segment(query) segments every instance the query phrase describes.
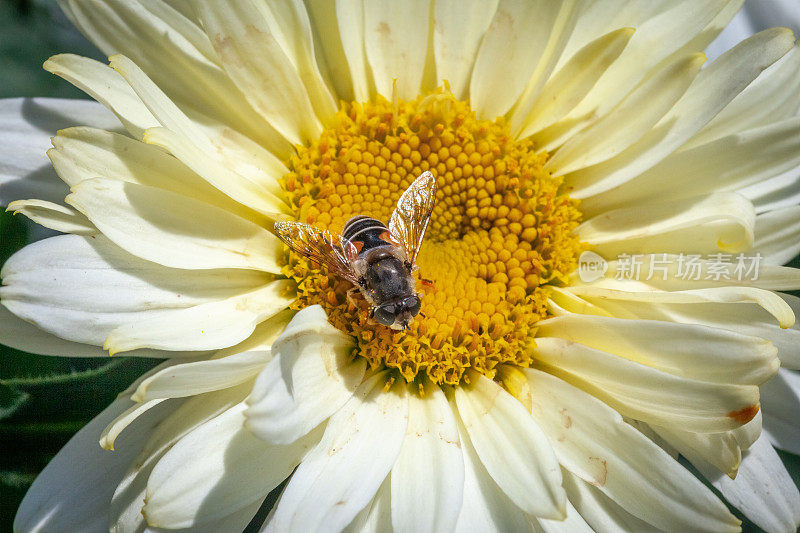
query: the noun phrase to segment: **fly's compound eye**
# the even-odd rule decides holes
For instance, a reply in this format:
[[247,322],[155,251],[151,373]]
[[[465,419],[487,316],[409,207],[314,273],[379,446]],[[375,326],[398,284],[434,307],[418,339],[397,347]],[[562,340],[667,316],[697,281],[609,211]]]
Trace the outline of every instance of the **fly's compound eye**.
[[419,297],[415,296],[411,296],[403,300],[403,306],[412,316],[416,316],[420,312],[421,308],[421,301]]
[[374,310],[374,318],[380,323],[384,325],[389,326],[393,325],[395,320],[395,311],[394,306],[386,306],[384,307],[376,307]]

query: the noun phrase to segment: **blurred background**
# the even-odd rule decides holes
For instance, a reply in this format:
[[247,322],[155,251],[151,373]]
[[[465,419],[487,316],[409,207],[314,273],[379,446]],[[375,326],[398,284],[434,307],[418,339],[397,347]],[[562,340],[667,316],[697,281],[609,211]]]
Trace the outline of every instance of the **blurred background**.
[[[156,361],[119,357],[87,360],[41,356],[25,353],[0,345],[0,532],[10,531],[16,509],[36,475],[69,439],[78,430],[105,407],[140,374],[155,365]],[[85,98],[84,94],[66,82],[44,71],[40,66],[49,56],[68,51],[103,61],[107,60],[67,21],[54,0],[0,0],[0,98],[34,96]],[[750,34],[773,25],[791,26],[797,33],[800,28],[800,0],[748,0],[746,7],[748,17],[740,16],[708,50],[710,60],[740,40],[742,34]],[[29,241],[24,220],[3,212],[0,216],[0,264]],[[800,457],[779,452],[796,481],[800,484]],[[744,523],[745,531],[759,531],[753,524]],[[800,262],[796,258],[791,265],[800,268]]]

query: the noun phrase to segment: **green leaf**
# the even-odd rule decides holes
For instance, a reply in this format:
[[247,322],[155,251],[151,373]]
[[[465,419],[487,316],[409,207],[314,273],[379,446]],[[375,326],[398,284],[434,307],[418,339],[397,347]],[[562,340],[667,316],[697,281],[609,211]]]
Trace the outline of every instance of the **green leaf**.
[[13,414],[29,399],[29,395],[27,393],[19,391],[12,387],[0,382],[0,420],[7,418]]

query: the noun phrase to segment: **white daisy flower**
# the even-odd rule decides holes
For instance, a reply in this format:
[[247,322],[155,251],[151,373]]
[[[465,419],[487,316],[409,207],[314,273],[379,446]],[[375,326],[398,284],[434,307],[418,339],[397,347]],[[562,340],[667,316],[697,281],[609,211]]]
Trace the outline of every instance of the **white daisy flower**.
[[[759,388],[783,368],[800,368],[794,313],[800,300],[777,291],[800,289],[799,270],[781,266],[800,251],[798,184],[780,176],[800,163],[800,53],[790,30],[776,27],[751,36],[706,66],[703,51],[743,4],[734,0],[636,1],[257,1],[63,0],[67,16],[110,58],[110,65],[67,54],[48,59],[44,68],[75,84],[115,114],[121,127],[88,102],[3,101],[3,195],[18,197],[8,208],[63,234],[29,245],[7,261],[2,270],[0,339],[7,345],[50,355],[97,356],[116,353],[167,358],[76,435],[35,481],[16,517],[18,531],[185,529],[222,532],[244,528],[271,493],[278,499],[261,528],[268,531],[739,530],[740,522],[715,493],[677,460],[680,453],[738,510],[767,531],[794,531],[800,522],[800,495],[761,429],[764,422],[778,445],[797,451],[797,414],[781,404],[761,415]],[[403,332],[376,323],[365,300],[346,296],[353,284],[284,246],[273,233],[275,221],[299,221],[337,232],[356,214],[388,220],[402,192],[425,170],[434,174],[439,192],[417,262],[422,311]],[[39,150],[54,113],[74,126],[59,131],[47,153],[66,192],[26,154]],[[609,262],[591,281],[576,270],[586,250]],[[796,373],[785,371],[768,386],[799,390]],[[759,269],[742,278],[739,263],[755,258]]]

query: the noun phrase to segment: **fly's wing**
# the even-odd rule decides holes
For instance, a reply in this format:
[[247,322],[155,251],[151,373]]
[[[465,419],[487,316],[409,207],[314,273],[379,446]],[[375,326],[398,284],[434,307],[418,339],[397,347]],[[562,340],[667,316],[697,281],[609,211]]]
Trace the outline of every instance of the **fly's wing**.
[[324,266],[331,272],[357,285],[358,279],[351,268],[351,262],[357,255],[356,247],[349,241],[336,234],[332,234],[328,231],[324,231],[311,225],[297,222],[276,222],[274,227],[278,237],[296,252],[303,255]]
[[389,230],[393,237],[403,246],[409,261],[413,264],[419,251],[436,199],[436,180],[431,172],[426,171],[416,179],[400,198],[389,222]]

